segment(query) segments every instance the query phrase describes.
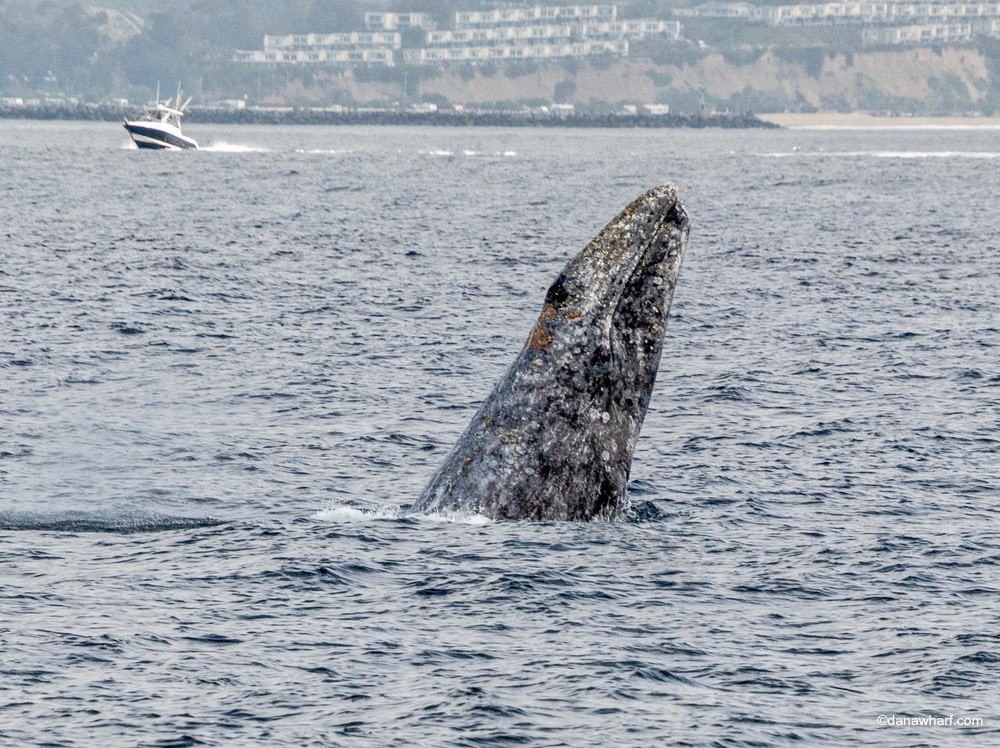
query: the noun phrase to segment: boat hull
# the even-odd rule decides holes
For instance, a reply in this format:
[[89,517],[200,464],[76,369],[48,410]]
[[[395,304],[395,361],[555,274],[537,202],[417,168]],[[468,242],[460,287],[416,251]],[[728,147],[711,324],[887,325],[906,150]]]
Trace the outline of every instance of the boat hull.
[[170,150],[197,149],[199,144],[194,139],[151,123],[139,121],[133,122],[126,121],[124,126],[137,146],[144,149]]

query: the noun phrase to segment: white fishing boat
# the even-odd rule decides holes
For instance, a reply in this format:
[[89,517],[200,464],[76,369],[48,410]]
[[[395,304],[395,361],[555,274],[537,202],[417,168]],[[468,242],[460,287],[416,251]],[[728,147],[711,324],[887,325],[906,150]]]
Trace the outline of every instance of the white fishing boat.
[[162,104],[159,99],[159,87],[157,87],[156,103],[147,107],[141,119],[131,120],[125,119],[124,125],[138,148],[175,150],[184,149],[198,149],[197,140],[182,134],[180,121],[187,106],[191,100],[190,96],[182,105],[179,89],[174,103],[169,99]]

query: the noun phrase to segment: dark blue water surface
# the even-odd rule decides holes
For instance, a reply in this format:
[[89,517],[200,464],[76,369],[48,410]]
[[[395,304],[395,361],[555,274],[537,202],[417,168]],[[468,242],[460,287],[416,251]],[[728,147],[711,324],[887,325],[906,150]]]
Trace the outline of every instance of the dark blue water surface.
[[[1,122],[0,147],[0,745],[123,745],[546,746],[1000,744],[1000,218],[1000,130],[731,132],[358,128],[187,128],[208,150],[174,153],[131,151],[118,124]],[[474,518],[413,519],[403,513],[519,349],[560,266],[637,193],[667,180],[682,186],[693,226],[653,400],[633,464],[631,496],[658,504],[665,518],[646,523],[488,523]],[[981,718],[979,727],[879,725],[879,716]]]

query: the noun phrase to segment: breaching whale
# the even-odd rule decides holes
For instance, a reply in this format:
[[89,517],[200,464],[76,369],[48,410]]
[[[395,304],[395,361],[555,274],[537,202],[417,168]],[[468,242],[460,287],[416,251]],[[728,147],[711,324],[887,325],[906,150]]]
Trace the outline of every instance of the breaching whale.
[[659,363],[667,318],[689,231],[688,219],[676,188],[666,185],[650,190],[633,201],[569,263],[548,290],[540,316],[519,356],[486,400],[413,507],[416,512],[471,511],[496,519],[576,520],[615,519],[628,511],[627,485],[634,447],[648,406]]

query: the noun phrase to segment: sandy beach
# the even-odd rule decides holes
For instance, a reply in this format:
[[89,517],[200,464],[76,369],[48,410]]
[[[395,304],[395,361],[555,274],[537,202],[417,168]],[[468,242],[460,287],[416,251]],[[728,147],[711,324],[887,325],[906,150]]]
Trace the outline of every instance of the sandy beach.
[[968,117],[960,116],[938,117],[905,117],[879,116],[863,113],[817,112],[819,113],[778,113],[757,115],[762,119],[786,127],[796,129],[884,128],[1000,129],[1000,117]]

